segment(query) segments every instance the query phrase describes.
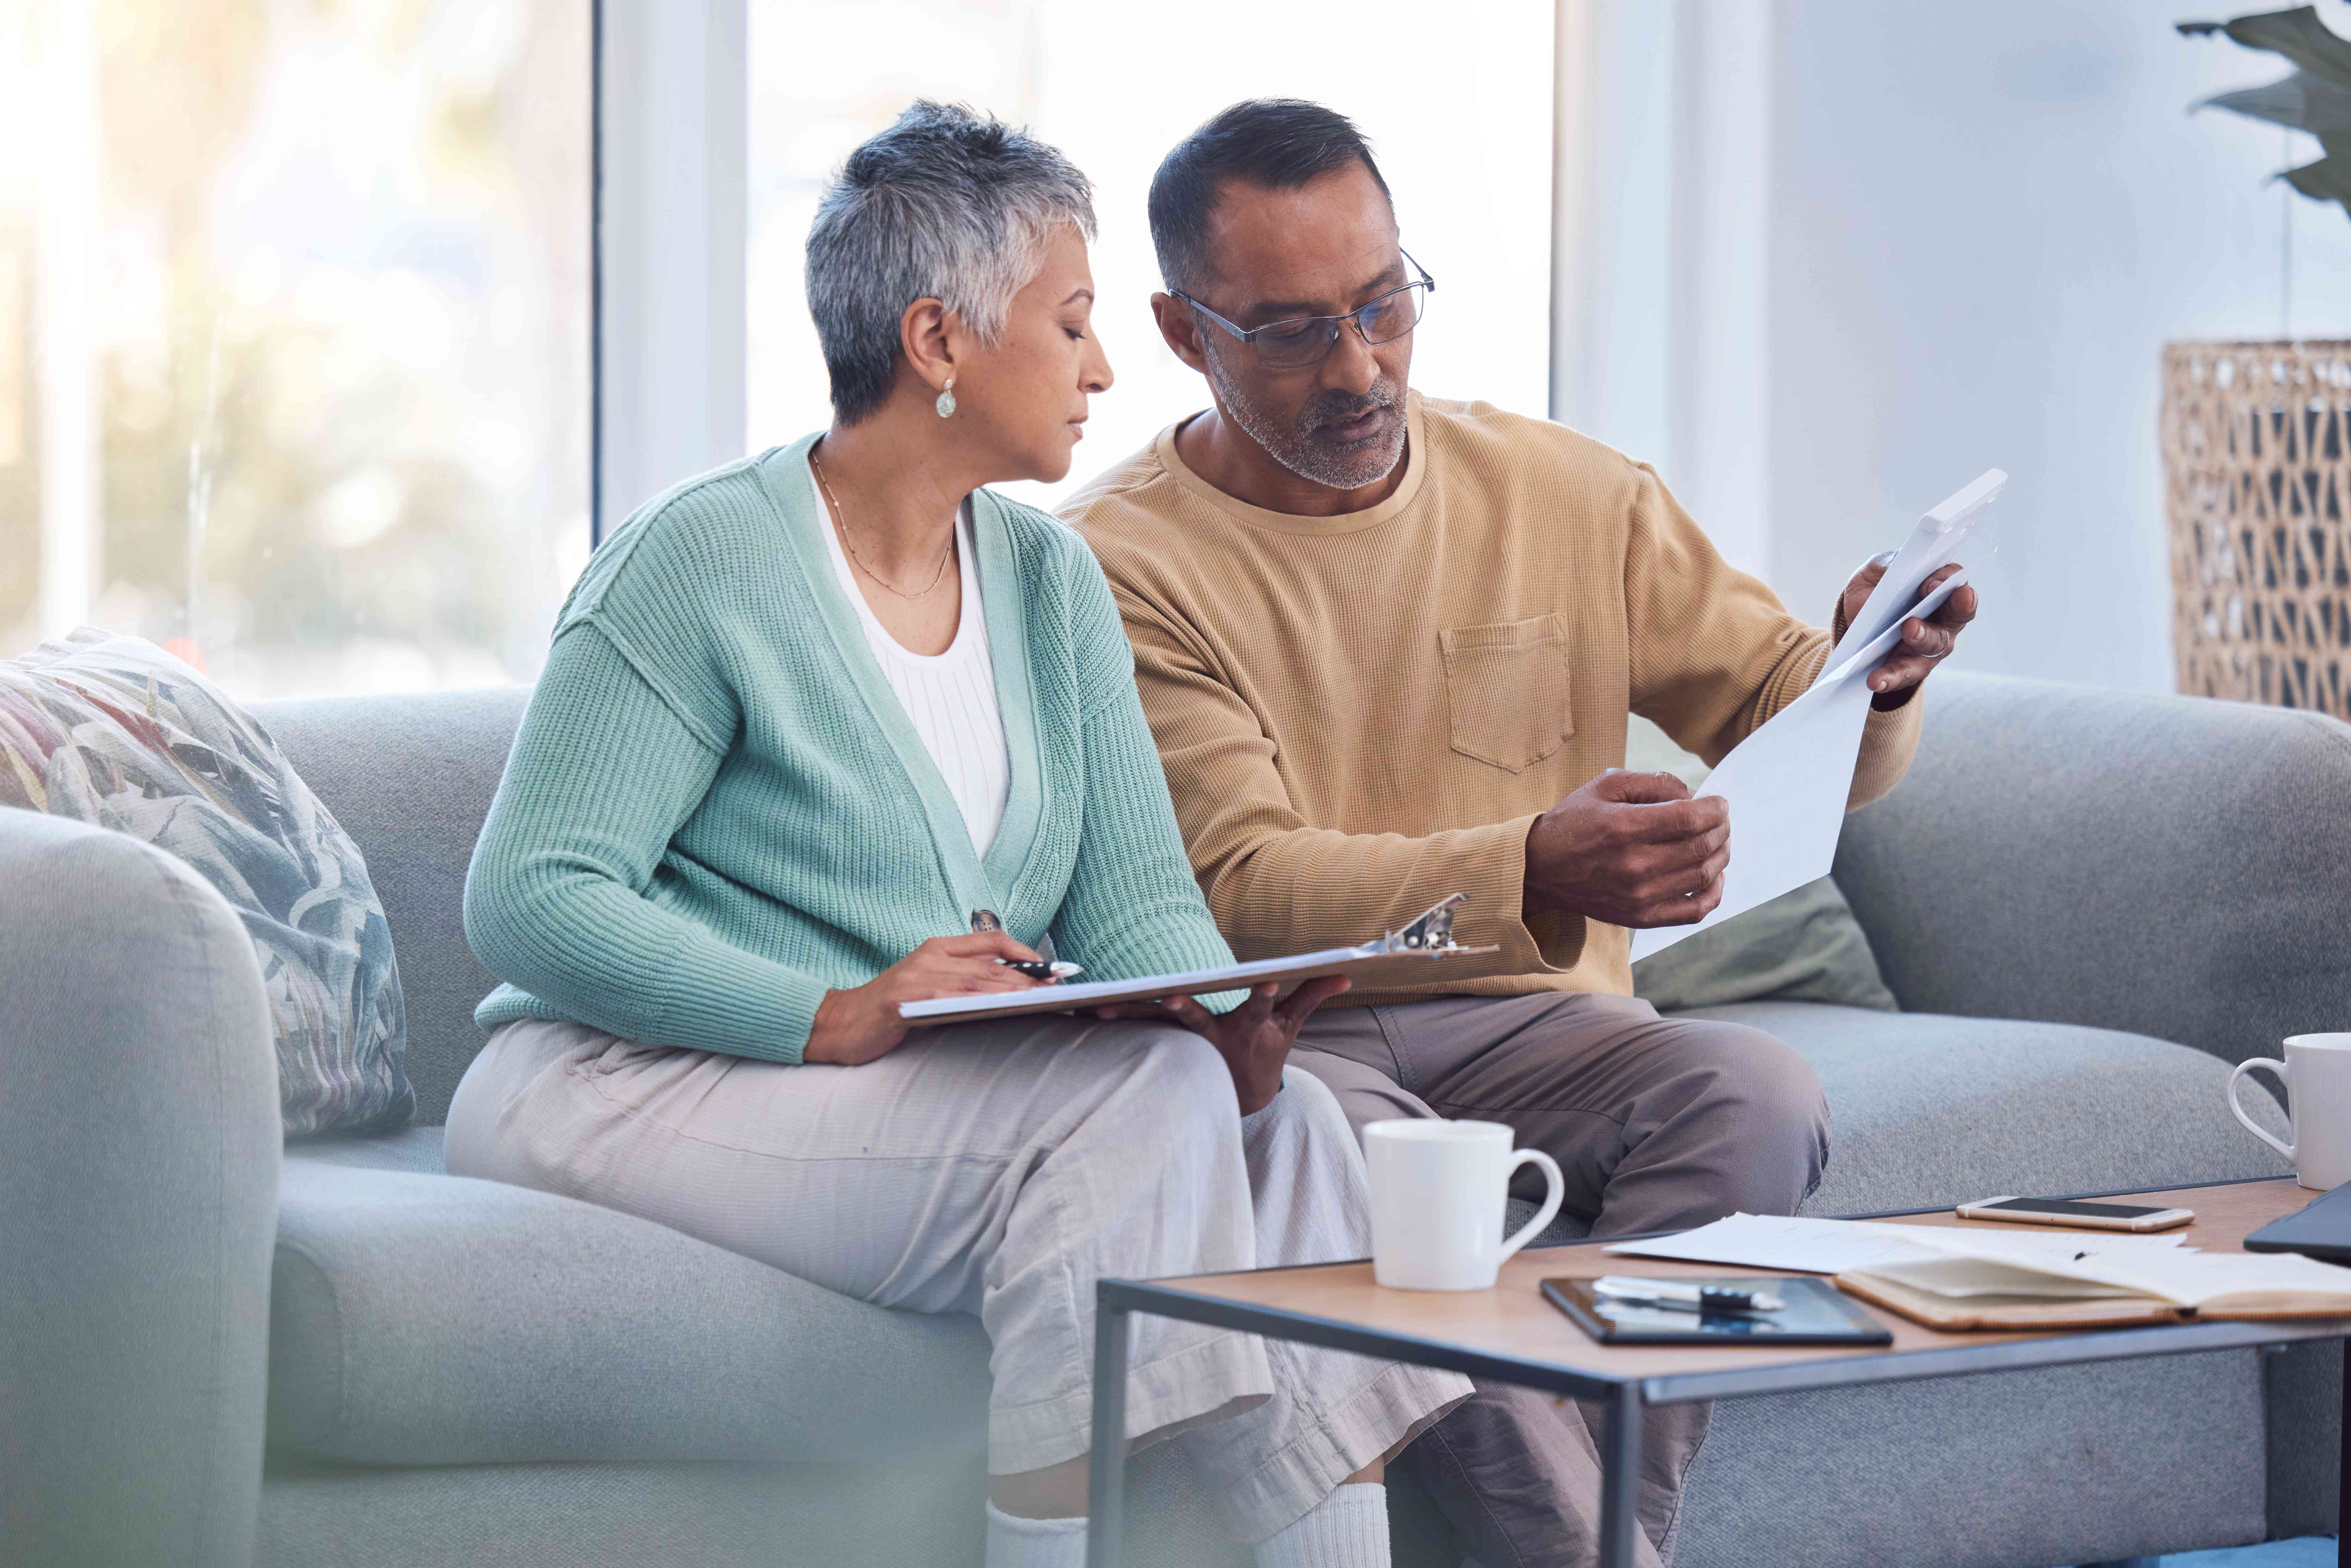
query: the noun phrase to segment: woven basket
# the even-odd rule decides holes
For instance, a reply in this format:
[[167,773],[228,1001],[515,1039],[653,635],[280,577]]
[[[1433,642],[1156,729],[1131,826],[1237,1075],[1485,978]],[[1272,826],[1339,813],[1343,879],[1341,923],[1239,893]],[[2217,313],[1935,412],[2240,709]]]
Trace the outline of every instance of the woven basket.
[[2180,692],[2312,709],[2351,719],[2351,341],[2171,343],[2163,350],[2164,391],[2160,419],[2175,600],[2174,639]]

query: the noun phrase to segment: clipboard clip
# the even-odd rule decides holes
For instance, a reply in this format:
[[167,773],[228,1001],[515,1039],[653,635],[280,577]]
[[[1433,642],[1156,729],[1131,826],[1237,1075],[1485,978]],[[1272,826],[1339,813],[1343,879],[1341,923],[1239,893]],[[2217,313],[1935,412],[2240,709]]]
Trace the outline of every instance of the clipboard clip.
[[1466,902],[1466,894],[1455,894],[1439,902],[1400,930],[1387,933],[1382,945],[1386,951],[1420,951],[1439,952],[1455,950],[1458,946],[1454,934],[1454,922],[1457,910]]

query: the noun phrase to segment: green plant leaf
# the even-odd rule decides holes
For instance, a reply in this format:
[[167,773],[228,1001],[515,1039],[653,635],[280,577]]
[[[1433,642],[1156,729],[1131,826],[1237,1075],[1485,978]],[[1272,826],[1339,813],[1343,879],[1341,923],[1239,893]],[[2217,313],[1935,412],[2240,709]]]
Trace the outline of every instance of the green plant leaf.
[[2351,157],[2329,156],[2311,163],[2282,172],[2277,177],[2284,180],[2306,198],[2340,203],[2347,214],[2351,214]]
[[2298,71],[2277,82],[2214,95],[2191,106],[2191,110],[2214,108],[2314,133],[2351,133],[2351,89],[2304,71]]
[[2177,24],[2177,30],[2186,36],[2207,36],[2219,31],[2241,45],[2282,55],[2296,66],[2343,87],[2351,88],[2351,41],[2336,36],[2321,22],[2314,7],[2306,5],[2291,10],[2243,16],[2223,23],[2196,22]]

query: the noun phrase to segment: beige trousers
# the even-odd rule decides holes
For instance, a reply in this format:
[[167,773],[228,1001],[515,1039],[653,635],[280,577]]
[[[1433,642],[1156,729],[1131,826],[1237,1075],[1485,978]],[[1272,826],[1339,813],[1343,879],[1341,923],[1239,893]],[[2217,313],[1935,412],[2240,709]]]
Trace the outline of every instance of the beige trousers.
[[[1159,1024],[1037,1018],[923,1030],[892,1054],[864,1066],[785,1065],[632,1042],[568,1022],[521,1020],[502,1028],[471,1065],[452,1103],[445,1141],[448,1170],[562,1194],[646,1217],[839,1291],[893,1309],[977,1313],[991,1341],[990,1471],[1011,1475],[1050,1467],[1089,1452],[1094,1281],[1321,1262],[1370,1252],[1364,1169],[1346,1120],[1327,1088],[1295,1071],[1269,1107],[1242,1119],[1222,1059],[1196,1034]],[[1349,1476],[1468,1396],[1469,1384],[1455,1375],[1137,1314],[1133,1322],[1128,1437],[1176,1442],[1238,1538],[1259,1542],[1296,1521]]]

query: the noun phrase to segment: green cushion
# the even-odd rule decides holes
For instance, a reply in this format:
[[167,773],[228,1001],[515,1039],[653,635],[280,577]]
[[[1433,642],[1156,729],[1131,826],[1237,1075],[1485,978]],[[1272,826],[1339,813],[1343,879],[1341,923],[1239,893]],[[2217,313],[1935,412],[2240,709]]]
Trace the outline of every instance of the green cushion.
[[1719,1007],[1756,1000],[1811,1001],[1883,1010],[1897,1010],[1896,1000],[1883,981],[1874,955],[1848,904],[1832,879],[1823,877],[1634,964],[1635,992],[1662,1011]]

